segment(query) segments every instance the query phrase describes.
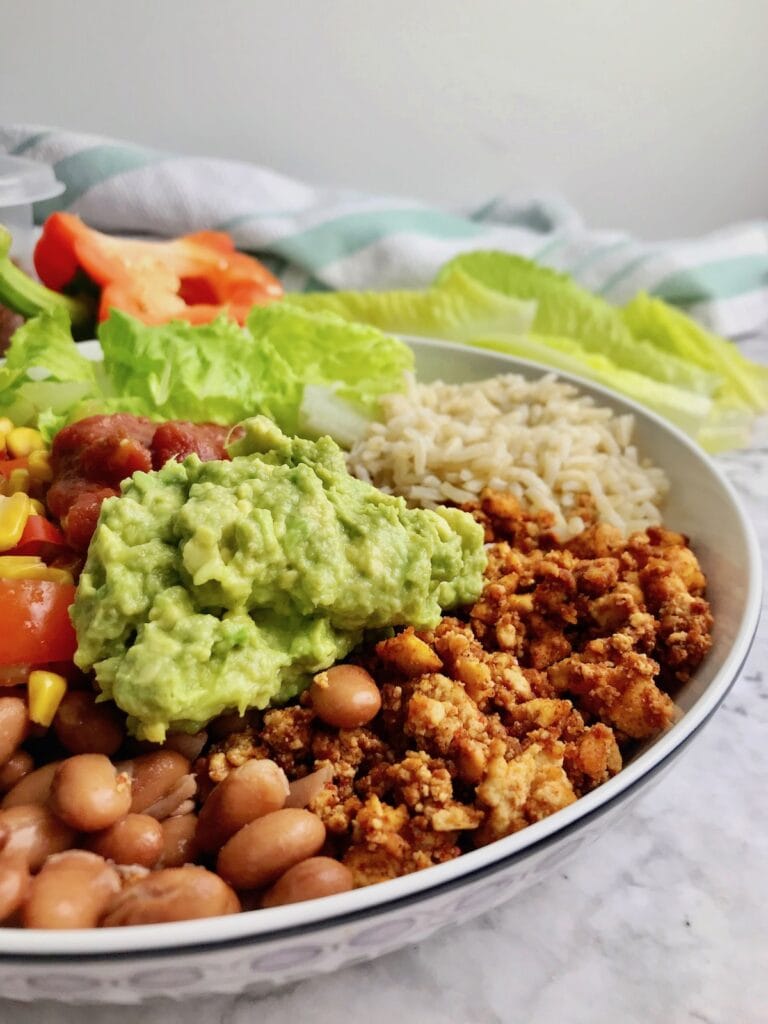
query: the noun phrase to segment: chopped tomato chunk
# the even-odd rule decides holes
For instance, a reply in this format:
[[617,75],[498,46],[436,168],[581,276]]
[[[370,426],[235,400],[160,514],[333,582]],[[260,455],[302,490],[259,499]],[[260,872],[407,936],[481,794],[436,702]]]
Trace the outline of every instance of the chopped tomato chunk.
[[69,608],[74,601],[75,587],[70,584],[39,580],[17,579],[0,579],[0,618],[3,623],[3,640],[0,646],[0,665],[33,665],[72,660],[76,647],[76,635],[69,616]]

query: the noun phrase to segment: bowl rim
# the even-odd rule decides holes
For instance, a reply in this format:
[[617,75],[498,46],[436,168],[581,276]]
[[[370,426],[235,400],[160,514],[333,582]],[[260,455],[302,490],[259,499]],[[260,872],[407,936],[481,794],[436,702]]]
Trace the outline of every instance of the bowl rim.
[[[51,932],[0,927],[0,961],[70,962],[102,958],[158,956],[277,941],[299,934],[308,935],[355,920],[416,903],[467,882],[481,878],[519,860],[523,860],[618,805],[665,768],[700,731],[720,705],[738,677],[756,633],[761,611],[762,569],[759,546],[753,526],[735,490],[719,468],[693,441],[667,420],[622,395],[582,377],[532,361],[457,343],[405,336],[413,349],[455,351],[529,375],[553,374],[618,411],[652,422],[659,430],[675,438],[728,498],[735,516],[729,528],[738,530],[748,552],[748,579],[744,611],[737,634],[720,667],[706,689],[680,719],[631,760],[617,775],[565,808],[520,831],[440,865],[360,889],[299,904],[245,912],[229,916],[150,925]],[[99,358],[98,342],[80,342],[80,349],[90,358]]]

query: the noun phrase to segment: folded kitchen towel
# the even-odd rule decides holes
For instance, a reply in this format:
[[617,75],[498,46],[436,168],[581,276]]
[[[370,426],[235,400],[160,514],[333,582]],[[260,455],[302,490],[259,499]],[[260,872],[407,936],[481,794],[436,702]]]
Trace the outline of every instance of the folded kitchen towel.
[[33,126],[0,126],[0,151],[48,162],[66,188],[62,195],[35,205],[35,219],[39,224],[54,210],[67,209],[103,231],[169,236],[205,229],[228,231],[238,247],[264,257],[290,290],[420,287],[430,282],[441,264],[462,251],[493,248],[521,254],[573,275],[581,284],[619,305],[643,289],[679,306],[720,334],[735,338],[759,331],[768,321],[768,220],[739,224],[699,238],[648,243],[621,232],[590,230],[567,204],[544,196],[514,202],[499,196],[469,211],[451,212],[413,200],[308,185],[260,166],[231,160],[173,154],[107,138]]

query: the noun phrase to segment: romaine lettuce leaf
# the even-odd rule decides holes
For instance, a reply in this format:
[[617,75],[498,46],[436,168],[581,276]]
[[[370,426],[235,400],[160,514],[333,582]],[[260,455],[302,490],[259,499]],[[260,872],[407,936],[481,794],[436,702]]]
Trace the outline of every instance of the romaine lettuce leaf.
[[497,288],[501,294],[536,301],[536,313],[531,329],[534,334],[578,340],[584,350],[609,358],[616,365],[670,385],[688,389],[703,395],[712,394],[718,385],[718,376],[671,353],[663,360],[659,360],[658,351],[649,341],[638,340],[624,323],[619,310],[581,287],[569,277],[519,256],[495,252],[475,252],[456,257],[441,270],[438,280],[442,287],[450,287],[468,276],[474,276],[488,288]]
[[476,251],[457,256],[442,267],[436,279],[437,285],[447,285],[459,272],[504,295],[536,302],[536,315],[531,329],[536,333],[577,338],[589,344],[598,342],[605,346],[626,345],[632,338],[617,309],[601,298],[582,288],[569,276],[538,264],[524,257],[499,251]]
[[0,409],[19,423],[37,422],[48,438],[70,421],[90,415],[120,411],[156,418],[232,424],[258,413],[269,415],[288,433],[296,433],[301,426],[316,433],[322,430],[338,437],[340,444],[354,439],[378,411],[379,396],[404,388],[404,372],[413,369],[413,354],[405,344],[369,326],[350,324],[331,314],[314,314],[298,308],[273,306],[254,309],[246,329],[225,317],[198,327],[180,321],[151,327],[115,310],[98,329],[104,363],[93,363],[81,355],[71,337],[66,319],[56,314],[42,316],[31,321],[15,335],[6,366],[0,369]]
[[48,420],[43,420],[40,425],[47,440],[52,435],[46,425],[60,419],[72,408],[84,400],[101,394],[101,388],[94,363],[82,355],[72,337],[68,316],[62,309],[39,316],[26,322],[14,333],[4,364],[0,369],[0,414],[9,418],[17,425],[35,424],[43,411],[47,412]]
[[99,326],[98,333],[104,355],[104,369],[117,405],[126,410],[158,418],[231,424],[260,411],[282,423],[293,418],[301,400],[301,384],[267,339],[254,340],[250,333],[231,320],[222,317],[208,324],[193,326],[181,321],[149,326],[125,314],[113,310],[109,318]]
[[436,337],[462,342],[489,332],[524,333],[531,329],[536,311],[535,302],[507,296],[487,287],[467,274],[457,273],[449,276],[439,287],[421,290],[319,292],[286,296],[286,301],[311,311],[330,311],[349,321],[366,323],[385,331],[419,336]]
[[[298,413],[304,385],[322,386],[370,418],[377,416],[380,396],[403,390],[405,382],[404,374],[414,368],[414,354],[404,343],[368,325],[349,323],[333,313],[313,313],[289,304],[276,303],[254,308],[247,320],[247,327],[255,343],[264,345],[276,352],[300,383],[300,392],[291,415],[282,419],[275,417],[284,431],[294,433],[298,426]],[[284,373],[280,369],[280,380],[274,383],[279,387]]]
[[725,399],[732,396],[757,412],[768,410],[768,368],[756,364],[744,357],[735,344],[709,332],[689,317],[660,299],[654,298],[645,293],[640,293],[621,310],[624,321],[636,337],[650,343],[666,357],[673,356],[710,372],[720,378],[719,397]]

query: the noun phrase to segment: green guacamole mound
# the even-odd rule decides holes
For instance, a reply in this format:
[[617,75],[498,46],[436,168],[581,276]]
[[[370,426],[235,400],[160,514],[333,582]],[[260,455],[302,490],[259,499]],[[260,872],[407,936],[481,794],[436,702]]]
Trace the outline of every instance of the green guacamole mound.
[[482,528],[460,509],[410,510],[401,498],[386,495],[349,475],[341,449],[327,436],[316,442],[285,436],[270,419],[260,416],[245,422],[245,436],[231,447],[232,461],[201,462],[195,455],[151,473],[137,473],[123,485],[121,496],[104,501],[72,612],[78,640],[76,662],[83,670],[94,669],[100,689],[129,715],[129,726],[137,736],[159,742],[168,729],[194,731],[225,710],[255,708],[286,701],[306,687],[311,675],[343,657],[361,641],[364,630],[400,625],[435,626],[443,610],[474,601],[480,593],[486,560]]

